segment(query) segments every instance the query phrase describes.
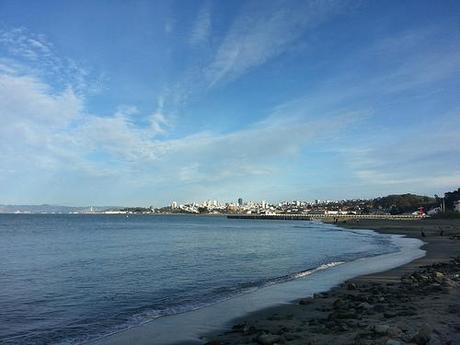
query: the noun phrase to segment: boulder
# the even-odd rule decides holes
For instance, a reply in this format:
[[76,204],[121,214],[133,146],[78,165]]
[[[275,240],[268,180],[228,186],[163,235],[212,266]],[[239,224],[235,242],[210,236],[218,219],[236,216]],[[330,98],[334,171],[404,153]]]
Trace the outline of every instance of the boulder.
[[280,339],[280,337],[276,335],[268,334],[270,333],[264,333],[266,334],[261,334],[256,338],[256,342],[261,345],[272,345],[279,341]]

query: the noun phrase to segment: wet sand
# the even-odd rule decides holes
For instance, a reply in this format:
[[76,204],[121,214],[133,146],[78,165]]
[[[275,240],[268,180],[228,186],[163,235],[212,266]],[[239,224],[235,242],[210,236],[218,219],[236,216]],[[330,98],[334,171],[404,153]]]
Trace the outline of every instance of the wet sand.
[[211,337],[202,342],[210,345],[227,344],[259,344],[263,345],[278,344],[329,344],[384,344],[388,345],[409,344],[460,344],[460,219],[445,220],[437,219],[425,219],[413,221],[371,220],[348,221],[337,224],[345,228],[360,229],[372,229],[378,232],[388,234],[399,234],[420,239],[427,243],[421,248],[427,251],[426,256],[394,269],[381,273],[362,276],[351,280],[330,291],[302,299],[291,304],[265,309],[234,321],[233,329],[220,335]]

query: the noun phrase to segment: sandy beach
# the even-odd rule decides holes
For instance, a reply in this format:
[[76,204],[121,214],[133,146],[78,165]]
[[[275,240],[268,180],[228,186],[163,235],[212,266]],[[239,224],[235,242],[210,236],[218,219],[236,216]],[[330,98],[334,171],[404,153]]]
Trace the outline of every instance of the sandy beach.
[[410,263],[382,273],[367,275],[350,280],[326,293],[322,293],[299,300],[291,304],[266,309],[234,321],[232,329],[217,336],[208,337],[204,343],[209,345],[240,344],[375,344],[395,345],[400,344],[460,344],[460,219],[425,219],[417,221],[366,220],[339,222],[340,227],[356,229],[372,229],[380,233],[391,234],[398,234],[420,239],[426,243],[422,248],[427,252],[425,256]]

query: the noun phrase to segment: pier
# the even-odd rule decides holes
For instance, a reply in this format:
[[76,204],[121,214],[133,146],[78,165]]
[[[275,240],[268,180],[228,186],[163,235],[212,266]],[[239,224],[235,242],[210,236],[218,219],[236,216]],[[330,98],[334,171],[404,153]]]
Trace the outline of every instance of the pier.
[[233,215],[227,215],[227,218],[232,219],[250,219],[273,220],[305,220],[303,221],[319,220],[332,221],[337,220],[339,221],[355,219],[371,219],[394,220],[418,220],[426,218],[426,216],[416,215],[337,215],[315,214],[267,214],[237,214]]

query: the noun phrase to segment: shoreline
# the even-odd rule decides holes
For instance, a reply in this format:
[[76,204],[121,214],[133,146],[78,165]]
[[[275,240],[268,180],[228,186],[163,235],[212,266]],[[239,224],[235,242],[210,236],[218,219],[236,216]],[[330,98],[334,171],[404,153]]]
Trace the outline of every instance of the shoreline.
[[[265,318],[269,311],[286,308],[295,305],[293,301],[304,299],[306,295],[319,294],[325,291],[330,291],[349,279],[373,272],[384,271],[401,265],[425,254],[420,248],[420,242],[408,239],[399,240],[402,236],[396,234],[391,240],[404,249],[392,253],[368,257],[348,262],[321,272],[321,274],[312,276],[313,279],[302,280],[301,279],[261,289],[255,294],[246,294],[200,309],[159,319],[97,340],[88,344],[108,345],[132,343],[150,345],[148,344],[195,345],[202,344],[217,338],[217,334],[230,330],[231,324],[240,323],[249,318],[252,319]],[[355,226],[346,231],[360,231]],[[367,226],[363,226],[364,230],[373,231]],[[233,337],[237,334],[228,334],[224,337]],[[333,228],[338,224],[332,224]]]
[[[291,304],[269,307],[234,320],[232,329],[219,335],[209,334],[203,343],[211,345],[256,344],[266,345],[277,344],[380,344],[395,345],[408,343],[423,344],[459,344],[460,324],[460,293],[458,273],[460,262],[452,262],[452,258],[460,256],[460,219],[424,219],[411,222],[396,220],[348,220],[335,225],[350,230],[373,230],[381,234],[398,235],[421,240],[426,243],[420,248],[426,252],[424,256],[398,267],[378,273],[361,275],[323,293],[295,301]],[[429,275],[428,281],[406,285],[408,277],[417,277]],[[444,275],[445,280],[436,281],[432,274]],[[425,298],[431,298],[430,304],[425,302]],[[381,300],[372,300],[377,294]]]

